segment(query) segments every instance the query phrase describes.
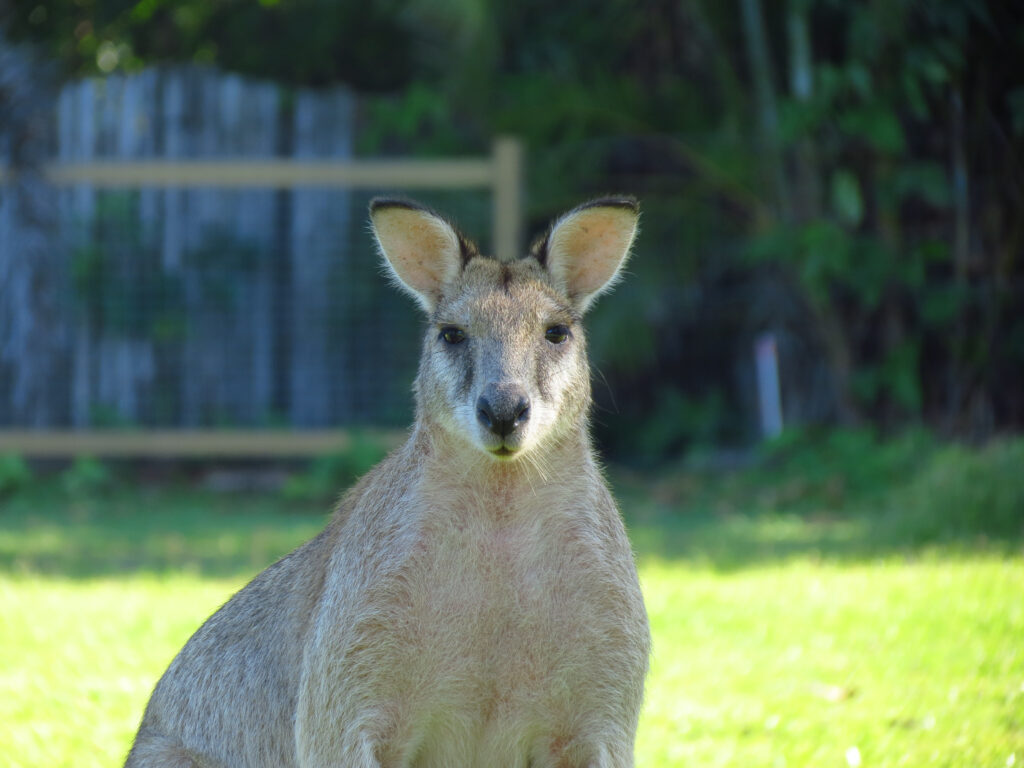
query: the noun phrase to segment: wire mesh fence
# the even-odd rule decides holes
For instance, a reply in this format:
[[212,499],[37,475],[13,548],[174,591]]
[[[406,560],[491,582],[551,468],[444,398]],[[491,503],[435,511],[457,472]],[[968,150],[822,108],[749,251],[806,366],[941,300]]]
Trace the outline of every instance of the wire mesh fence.
[[[185,70],[71,84],[57,98],[52,165],[36,176],[0,178],[0,431],[26,427],[47,430],[131,428],[209,430],[276,428],[314,430],[365,425],[393,427],[409,423],[421,325],[413,305],[386,283],[366,223],[369,198],[413,186],[416,198],[453,216],[484,248],[509,248],[517,233],[518,153],[510,142],[497,143],[495,156],[432,162],[368,162],[352,159],[353,106],[346,91],[283,96],[273,87],[207,71]],[[23,216],[29,196],[47,213],[45,220]],[[19,250],[30,240],[47,259],[22,259]]]
[[[50,427],[320,427],[363,424],[398,425],[408,422],[421,325],[413,305],[386,283],[365,222],[370,191],[296,189],[292,191],[102,191],[95,196],[93,217],[76,222],[55,276],[65,344],[39,353],[61,355],[62,380],[53,387]],[[455,216],[470,234],[488,242],[490,202],[485,191],[422,193],[416,197]],[[145,207],[165,208],[171,196],[185,196],[179,237],[186,244],[171,261],[162,247],[159,221],[144,215]],[[1,425],[24,423],[11,399],[4,397]]]

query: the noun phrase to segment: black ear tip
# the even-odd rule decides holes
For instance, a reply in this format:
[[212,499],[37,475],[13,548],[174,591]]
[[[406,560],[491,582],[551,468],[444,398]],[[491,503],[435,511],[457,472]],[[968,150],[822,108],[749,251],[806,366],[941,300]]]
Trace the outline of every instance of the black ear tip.
[[628,209],[634,213],[639,213],[640,207],[637,198],[629,195],[611,195],[598,198],[587,202],[579,206],[575,211],[580,211],[592,208],[608,207]]
[[401,208],[409,210],[429,211],[425,206],[407,198],[393,197],[374,197],[369,204],[369,213],[372,215],[381,210],[389,208]]

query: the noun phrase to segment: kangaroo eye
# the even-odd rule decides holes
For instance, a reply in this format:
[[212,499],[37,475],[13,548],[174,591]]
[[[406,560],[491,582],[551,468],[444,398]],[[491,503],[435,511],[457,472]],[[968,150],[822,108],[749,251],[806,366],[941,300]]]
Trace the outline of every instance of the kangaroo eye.
[[553,344],[560,344],[566,341],[569,335],[569,330],[567,326],[561,325],[554,325],[546,329],[545,336],[546,340]]
[[453,326],[446,326],[441,329],[440,338],[448,344],[451,345],[456,345],[461,343],[466,340],[466,333],[462,330]]

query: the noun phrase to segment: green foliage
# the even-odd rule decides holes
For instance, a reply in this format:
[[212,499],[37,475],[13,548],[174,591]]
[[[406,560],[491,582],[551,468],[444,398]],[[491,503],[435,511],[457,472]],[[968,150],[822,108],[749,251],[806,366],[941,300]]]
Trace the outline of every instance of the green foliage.
[[[855,4],[812,2],[789,7],[809,23],[820,46],[815,52],[813,86],[804,93],[780,94],[780,152],[799,169],[790,198],[781,201],[782,219],[749,239],[744,252],[752,263],[784,266],[813,308],[837,383],[837,397],[856,413],[881,423],[891,423],[895,413],[905,423],[924,414],[929,403],[950,402],[972,376],[968,370],[990,369],[1005,353],[978,353],[976,345],[994,325],[1009,325],[992,303],[983,301],[965,278],[966,248],[974,254],[973,268],[973,288],[987,284],[992,291],[1001,280],[991,256],[979,257],[971,244],[956,253],[947,245],[963,234],[987,230],[992,241],[1020,239],[1011,226],[964,220],[980,208],[975,194],[984,186],[994,207],[1002,205],[1013,181],[982,144],[996,141],[1016,158],[1022,150],[1002,139],[1012,131],[1012,98],[1003,105],[1001,91],[1014,83],[1007,77],[1013,38],[1024,30],[1024,17],[972,1],[930,4],[901,0],[891,3]],[[1001,121],[1000,128],[980,129],[969,124],[979,109]],[[976,178],[980,164],[991,184],[967,186],[966,167]],[[994,390],[994,401],[1005,396]]]
[[70,70],[77,73],[106,72],[170,60],[194,60],[257,76],[310,85],[327,85],[341,80],[368,90],[399,87],[409,79],[414,62],[415,27],[410,18],[397,13],[397,6],[390,2],[363,3],[352,0],[284,0],[280,2],[181,0],[172,3],[161,0],[37,0],[19,1],[0,13],[8,34],[15,40],[31,39],[42,43]]
[[847,226],[856,226],[862,221],[864,210],[863,198],[859,182],[854,174],[847,169],[841,168],[832,173],[831,184],[831,207],[839,219]]
[[889,494],[893,488],[901,485],[927,465],[936,449],[934,438],[923,430],[912,430],[884,439],[869,428],[829,430],[799,429],[787,430],[778,438],[761,446],[761,465],[752,472],[756,483],[772,477],[777,488],[784,489],[782,498],[790,509],[818,509],[824,504],[835,510],[853,510],[877,504]]
[[282,489],[283,498],[293,501],[324,501],[336,498],[387,455],[387,446],[379,435],[356,430],[352,433],[349,445],[344,450],[316,458],[307,470],[289,477]]
[[894,208],[907,202],[918,200],[937,209],[945,209],[951,205],[951,183],[946,169],[936,161],[930,160],[903,162],[892,174],[891,185],[879,190],[885,205]]
[[100,402],[92,402],[88,410],[88,423],[91,427],[103,429],[112,428],[118,428],[123,429],[135,427],[131,420],[122,413],[116,405]]
[[115,478],[110,468],[102,462],[90,457],[77,457],[69,468],[63,471],[60,476],[60,485],[68,496],[74,498],[89,498],[106,494],[115,488]]
[[897,345],[892,345],[874,365],[864,366],[853,375],[851,383],[852,391],[862,403],[871,404],[885,398],[902,408],[906,413],[919,414],[922,406],[922,387],[919,376],[920,364],[920,341],[908,339]]
[[655,462],[664,457],[678,455],[685,451],[698,451],[714,444],[723,431],[723,424],[726,420],[726,404],[720,392],[714,390],[703,397],[690,397],[674,389],[662,389],[658,394],[659,400],[647,417],[630,425],[627,421],[620,426],[616,441],[619,448],[629,447],[629,461],[633,464]]
[[0,498],[13,494],[29,486],[33,479],[32,471],[21,456],[12,454],[1,454],[0,459]]
[[1014,440],[998,440],[980,450],[974,450],[958,445],[951,445],[937,452],[924,469],[896,494],[891,513],[908,535],[925,542],[963,540],[978,536],[1015,539],[1024,536],[1024,441],[1019,438]]
[[[418,80],[396,94],[375,95],[364,97],[364,107],[366,115],[366,128],[358,135],[358,150],[361,155],[397,155],[411,153],[434,155],[456,155],[470,153],[473,144],[482,142],[463,124],[452,120],[451,112],[445,100],[439,98],[436,89]],[[487,152],[490,148],[482,145],[478,151]]]
[[[760,541],[759,536],[786,537],[807,522],[819,521],[827,527],[818,534],[817,552],[842,557],[852,552],[909,551],[928,546],[966,547],[991,546],[1011,552],[1024,537],[1024,438],[997,440],[981,448],[941,443],[924,430],[913,430],[884,438],[869,429],[791,430],[764,446],[753,466],[727,473],[703,470],[689,461],[677,475],[664,475],[655,485],[629,486],[623,505],[641,515],[675,520],[687,549],[731,567],[784,550],[802,551],[811,545],[801,539],[790,541]],[[727,532],[738,540],[731,543],[705,537],[706,520],[724,515],[735,521]],[[653,500],[670,500],[670,511],[649,512]]]

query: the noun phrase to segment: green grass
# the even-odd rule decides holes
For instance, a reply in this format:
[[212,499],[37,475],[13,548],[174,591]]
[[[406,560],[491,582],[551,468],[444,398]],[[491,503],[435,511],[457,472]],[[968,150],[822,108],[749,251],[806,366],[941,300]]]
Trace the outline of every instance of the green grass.
[[[1024,506],[1016,507],[1017,445],[987,453],[937,451],[886,493],[835,490],[851,481],[784,465],[725,475],[684,471],[645,475],[615,474],[637,551],[656,646],[637,746],[638,766],[1010,766],[1024,761],[1024,564],[1019,532]],[[111,766],[122,761],[153,684],[197,625],[261,568],[317,531],[325,521],[324,504],[258,496],[119,486],[75,502],[56,484],[35,483],[0,500],[0,753],[10,766]],[[994,524],[976,509],[964,512],[975,500],[995,510]]]
[[114,766],[122,763],[147,697],[158,675],[201,620],[237,587],[236,580],[206,579],[188,574],[159,577],[88,578],[0,576],[0,603],[4,607],[0,627],[0,752],[8,766]]
[[838,565],[804,560],[724,574],[670,562],[644,562],[642,576],[655,638],[655,652],[637,753],[639,766],[846,766],[846,751],[856,748],[865,766],[1005,766],[1024,757],[1024,564],[980,557],[948,563],[940,559],[910,563],[900,560]]

